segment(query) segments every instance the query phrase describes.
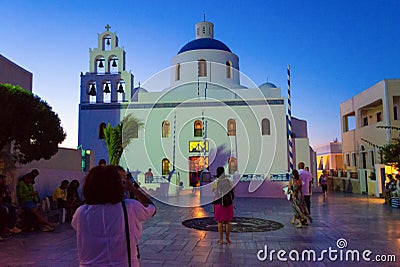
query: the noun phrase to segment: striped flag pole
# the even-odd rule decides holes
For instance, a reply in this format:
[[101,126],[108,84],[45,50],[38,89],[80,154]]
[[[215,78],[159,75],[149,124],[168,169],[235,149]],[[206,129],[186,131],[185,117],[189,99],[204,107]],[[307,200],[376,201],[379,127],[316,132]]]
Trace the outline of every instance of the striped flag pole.
[[176,113],[175,111],[174,118],[174,123],[173,138],[173,163],[172,170],[175,170],[175,159],[176,143]]
[[206,101],[207,96],[207,92],[208,84],[206,81],[204,95]]
[[200,97],[200,91],[199,80],[198,78],[197,86],[197,90],[198,98]]
[[289,171],[291,174],[294,168],[293,161],[293,151],[292,134],[292,130],[291,105],[290,86],[290,65],[288,65],[287,70],[288,91],[288,137],[289,157]]

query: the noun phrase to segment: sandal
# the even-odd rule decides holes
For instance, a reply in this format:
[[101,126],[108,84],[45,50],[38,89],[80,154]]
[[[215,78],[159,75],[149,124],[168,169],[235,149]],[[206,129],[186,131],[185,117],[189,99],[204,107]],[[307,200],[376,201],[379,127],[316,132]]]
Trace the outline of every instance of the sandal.
[[231,242],[230,239],[227,239],[226,242],[228,244],[232,243]]
[[10,231],[10,233],[17,234],[21,233],[22,230],[16,227],[14,227],[8,231]]
[[44,226],[42,230],[44,232],[51,232],[55,230],[55,228],[50,226]]
[[220,239],[218,242],[219,245],[222,245],[223,243],[222,239],[221,241]]

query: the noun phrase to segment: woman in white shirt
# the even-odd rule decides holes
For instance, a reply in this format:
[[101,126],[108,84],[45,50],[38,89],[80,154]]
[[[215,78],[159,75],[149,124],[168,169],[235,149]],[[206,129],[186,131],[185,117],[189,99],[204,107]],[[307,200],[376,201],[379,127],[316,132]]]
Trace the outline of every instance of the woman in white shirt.
[[[83,193],[86,203],[78,208],[75,213],[72,220],[72,227],[76,230],[78,251],[79,266],[140,266],[139,253],[137,245],[142,233],[142,222],[148,220],[155,214],[156,210],[155,206],[147,195],[138,188],[135,188],[132,183],[125,178],[118,170],[118,166],[110,166],[98,166],[92,169],[86,177],[83,187]],[[131,262],[129,263],[123,206],[122,205],[124,190],[128,190],[133,193],[136,199],[124,199],[128,217]]]

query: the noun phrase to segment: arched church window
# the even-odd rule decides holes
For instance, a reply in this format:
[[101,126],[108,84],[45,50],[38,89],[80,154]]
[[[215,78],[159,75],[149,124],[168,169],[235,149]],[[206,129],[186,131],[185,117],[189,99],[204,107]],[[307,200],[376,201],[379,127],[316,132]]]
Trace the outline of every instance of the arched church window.
[[232,77],[232,65],[231,61],[226,61],[226,78],[231,79]]
[[176,64],[175,76],[175,80],[177,81],[180,80],[180,64],[178,64],[180,63]]
[[262,121],[262,135],[268,135],[272,134],[270,132],[270,123],[269,119],[265,118]]
[[111,44],[112,40],[111,35],[107,35],[109,34],[105,35],[104,34],[102,41],[102,47],[103,49],[101,50],[106,51],[111,50],[112,46]]
[[170,135],[170,125],[169,121],[166,120],[162,122],[162,137],[165,138],[169,137]]
[[204,59],[199,59],[198,62],[198,75],[199,77],[203,77],[207,76],[207,71],[206,60]]
[[117,96],[118,102],[124,102],[125,100],[125,82],[122,80],[120,80],[117,84]]
[[109,58],[108,64],[110,73],[118,73],[118,66],[119,60],[118,62],[118,57],[114,56],[113,56]]
[[166,158],[165,157],[162,161],[162,174],[163,176],[167,176],[169,174],[170,170],[170,165],[171,165],[169,160]]
[[95,72],[99,74],[104,74],[105,72],[105,59],[102,57],[98,57],[97,59],[96,57],[95,64]]
[[202,137],[203,135],[202,126],[203,128],[202,122],[200,120],[196,120],[194,123],[194,137]]
[[89,97],[89,103],[96,103],[96,98],[97,94],[96,83],[92,81],[87,84],[87,91],[88,89],[87,93]]
[[229,174],[233,174],[236,170],[237,172],[237,159],[234,157],[230,157],[229,160],[228,165],[229,163]]
[[106,103],[111,103],[111,85],[110,81],[105,81],[103,84],[103,102]]
[[104,130],[106,128],[106,124],[103,122],[101,123],[100,124],[98,128],[98,138],[101,139],[105,139]]
[[228,132],[228,136],[235,136],[236,134],[236,123],[234,119],[229,119],[227,124]]

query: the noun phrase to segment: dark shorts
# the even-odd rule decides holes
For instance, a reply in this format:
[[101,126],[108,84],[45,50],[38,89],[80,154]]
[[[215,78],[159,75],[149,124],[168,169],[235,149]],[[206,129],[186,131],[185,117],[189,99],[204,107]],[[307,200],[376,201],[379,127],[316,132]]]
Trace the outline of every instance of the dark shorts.
[[36,208],[36,205],[34,201],[32,200],[30,201],[26,201],[21,204],[21,206],[23,210],[31,212],[32,211]]

